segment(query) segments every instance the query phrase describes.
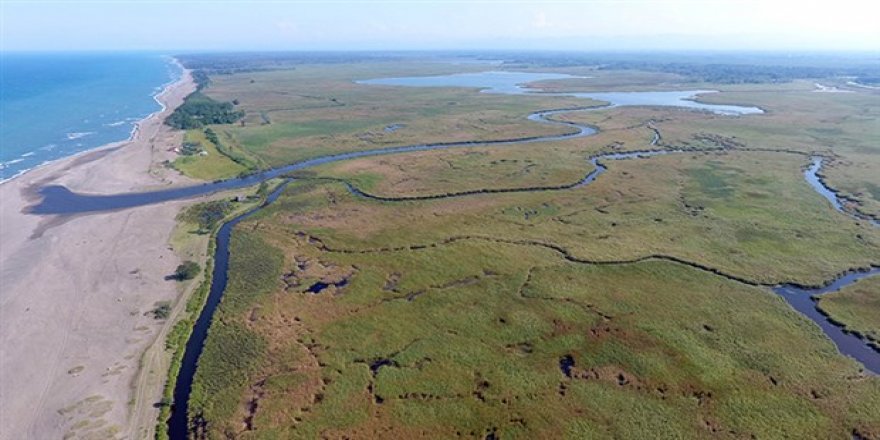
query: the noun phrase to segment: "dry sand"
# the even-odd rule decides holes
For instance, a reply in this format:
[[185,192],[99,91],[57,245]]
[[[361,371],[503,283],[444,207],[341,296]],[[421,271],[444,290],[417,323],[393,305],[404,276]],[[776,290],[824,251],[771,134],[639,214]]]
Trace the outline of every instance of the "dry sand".
[[[182,133],[163,126],[162,120],[195,87],[188,71],[180,81],[170,85],[158,98],[167,108],[143,121],[132,140],[68,158],[31,171],[0,186],[0,439],[121,438],[142,438],[147,432],[134,425],[154,424],[157,411],[151,406],[161,395],[161,380],[141,381],[138,374],[142,356],[169,324],[146,315],[158,301],[176,301],[180,292],[176,283],[164,279],[180,262],[168,244],[177,213],[185,202],[172,202],[115,212],[80,216],[60,221],[21,212],[34,201],[29,190],[46,183],[63,184],[77,192],[110,193],[134,191],[182,183],[186,180],[159,164],[171,155],[167,149],[180,144]],[[135,384],[149,383],[149,389],[136,390],[141,399],[135,404]],[[45,229],[37,238],[33,233]],[[166,371],[155,371],[161,377]]]

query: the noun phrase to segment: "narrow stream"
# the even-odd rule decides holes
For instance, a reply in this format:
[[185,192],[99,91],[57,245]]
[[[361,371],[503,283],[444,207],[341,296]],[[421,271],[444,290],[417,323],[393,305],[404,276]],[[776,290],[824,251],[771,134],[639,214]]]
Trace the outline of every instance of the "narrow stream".
[[818,288],[808,288],[787,284],[774,287],[773,291],[781,296],[796,310],[817,324],[821,329],[834,343],[840,352],[857,360],[869,371],[875,374],[880,374],[880,352],[859,336],[848,332],[832,321],[818,309],[817,296],[838,291],[862,279],[880,275],[880,267],[875,267],[868,271],[848,273],[824,287]]
[[212,283],[205,304],[198,317],[185,347],[184,354],[173,393],[173,403],[170,417],[168,421],[168,432],[171,439],[186,439],[189,433],[188,405],[199,358],[203,350],[214,313],[220,302],[228,281],[227,274],[229,259],[229,245],[233,228],[239,223],[273,202],[279,197],[289,182],[289,180],[283,183],[270,193],[262,204],[234,218],[223,225],[217,233],[212,276]]

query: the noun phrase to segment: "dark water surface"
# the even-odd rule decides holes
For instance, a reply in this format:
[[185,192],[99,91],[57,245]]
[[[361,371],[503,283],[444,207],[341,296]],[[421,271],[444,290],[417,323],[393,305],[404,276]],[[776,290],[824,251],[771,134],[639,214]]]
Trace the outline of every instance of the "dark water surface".
[[781,296],[796,310],[817,324],[821,329],[834,343],[840,352],[857,360],[869,371],[875,374],[880,374],[880,353],[859,336],[845,331],[818,310],[816,301],[813,297],[837,291],[852,284],[861,279],[880,275],[880,267],[876,267],[869,271],[849,273],[835,280],[827,286],[819,288],[807,288],[791,285],[780,285],[772,289]]

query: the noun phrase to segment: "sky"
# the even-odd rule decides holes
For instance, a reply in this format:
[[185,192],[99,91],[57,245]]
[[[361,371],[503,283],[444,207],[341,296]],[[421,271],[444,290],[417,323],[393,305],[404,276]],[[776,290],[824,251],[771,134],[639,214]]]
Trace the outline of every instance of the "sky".
[[595,51],[603,50],[880,50],[880,0],[793,1],[789,0],[670,0],[466,1],[462,0],[406,1],[302,1],[288,0],[224,1],[115,0],[94,1],[0,0],[0,50],[151,50],[174,51],[213,50],[305,50],[546,49]]

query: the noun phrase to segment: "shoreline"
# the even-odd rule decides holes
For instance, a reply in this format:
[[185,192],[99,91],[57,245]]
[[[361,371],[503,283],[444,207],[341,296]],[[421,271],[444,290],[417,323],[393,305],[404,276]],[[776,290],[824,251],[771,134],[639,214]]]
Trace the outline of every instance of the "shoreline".
[[[153,319],[149,313],[159,301],[178,302],[185,292],[180,285],[163,280],[183,258],[168,246],[179,210],[193,201],[176,201],[120,212],[64,217],[31,215],[22,211],[33,202],[33,190],[49,183],[96,193],[110,193],[194,183],[187,178],[158,165],[173,155],[167,149],[182,142],[183,132],[163,125],[164,118],[196,89],[189,69],[182,69],[179,76],[166,83],[152,96],[161,107],[135,123],[128,138],[92,148],[39,165],[0,182],[0,282],[4,287],[0,293],[0,422],[0,439],[27,438],[140,438],[142,433],[133,431],[132,422],[137,419],[132,403],[144,396],[149,403],[163,391],[149,383],[146,391],[134,387],[143,367],[141,361],[148,348],[157,344],[168,322]],[[145,411],[157,411],[150,404]],[[165,370],[155,372],[164,378]]]
[[[158,115],[167,111],[168,107],[162,99],[163,95],[167,94],[177,85],[191,75],[191,70],[185,68],[174,56],[169,56],[170,60],[169,63],[175,66],[180,70],[180,74],[172,78],[168,81],[157,86],[157,91],[150,96],[160,107],[160,108],[137,120],[132,123],[132,127],[127,138],[116,141],[109,142],[79,151],[70,155],[45,161],[32,167],[20,171],[15,174],[4,179],[0,179],[0,186],[8,183],[27,174],[63,161],[75,158],[86,154],[122,146],[128,143],[134,142],[137,138],[141,125],[154,118]],[[32,155],[35,152],[28,152],[21,156]]]

